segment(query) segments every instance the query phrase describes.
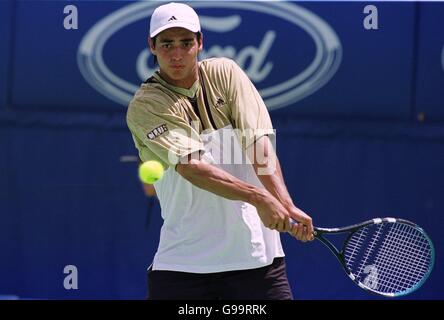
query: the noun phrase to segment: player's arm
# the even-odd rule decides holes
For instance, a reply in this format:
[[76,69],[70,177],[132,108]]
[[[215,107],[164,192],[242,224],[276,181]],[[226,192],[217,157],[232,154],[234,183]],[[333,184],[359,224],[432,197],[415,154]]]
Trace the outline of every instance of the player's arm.
[[248,157],[253,164],[257,177],[268,191],[286,208],[289,213],[290,217],[298,222],[298,224],[292,228],[291,232],[298,240],[305,241],[313,240],[313,226],[311,217],[295,206],[285,184],[280,164],[277,156],[268,136],[263,136],[253,143],[247,150]]
[[146,196],[149,197],[155,197],[157,196],[156,193],[154,186],[150,184],[142,183],[143,190]]
[[176,171],[183,177],[194,185],[200,188],[213,193],[219,196],[232,200],[238,200],[250,203],[255,206],[262,221],[266,227],[282,232],[290,231],[291,228],[288,219],[289,213],[278,200],[266,190],[247,183],[235,177],[227,172],[200,159],[198,159],[193,155],[187,164],[181,163],[177,164]]
[[[230,98],[231,116],[233,127],[240,130],[242,134],[242,147],[257,146],[263,149],[269,146],[269,142],[267,137],[267,144],[262,144],[263,139],[259,137],[264,137],[263,133],[272,134],[273,128],[267,108],[262,98],[256,88],[247,75],[234,61],[225,60],[225,72],[229,75],[225,78],[230,80],[225,83],[226,94]],[[287,210],[292,218],[300,223],[297,227],[291,226],[291,233],[301,240],[312,239],[312,224],[310,218],[300,210],[295,207],[285,185],[277,159],[273,153],[274,157],[269,157],[270,163],[264,166],[279,167],[276,173],[266,174],[257,173],[260,180],[264,186]],[[289,217],[287,219],[279,228],[287,228]],[[259,168],[260,162],[254,162],[257,172]],[[309,227],[304,229],[304,223]]]

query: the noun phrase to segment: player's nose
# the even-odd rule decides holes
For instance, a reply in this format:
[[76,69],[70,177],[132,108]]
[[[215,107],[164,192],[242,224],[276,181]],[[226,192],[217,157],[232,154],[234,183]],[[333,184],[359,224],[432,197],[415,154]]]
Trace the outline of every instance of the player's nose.
[[182,60],[183,55],[181,49],[177,47],[173,49],[171,55],[171,60],[175,61],[179,61]]

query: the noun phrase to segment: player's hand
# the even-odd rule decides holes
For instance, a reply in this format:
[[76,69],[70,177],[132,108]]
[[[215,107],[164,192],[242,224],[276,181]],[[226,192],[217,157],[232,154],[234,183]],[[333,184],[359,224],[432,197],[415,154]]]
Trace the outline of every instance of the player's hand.
[[267,228],[281,232],[290,232],[291,230],[290,215],[287,209],[270,193],[264,189],[264,192],[258,197],[258,201],[256,201],[255,206],[260,217],[263,223]]
[[288,209],[292,219],[298,223],[291,223],[291,229],[290,233],[298,240],[305,242],[314,240],[314,230],[312,221],[311,217],[301,210],[295,206]]

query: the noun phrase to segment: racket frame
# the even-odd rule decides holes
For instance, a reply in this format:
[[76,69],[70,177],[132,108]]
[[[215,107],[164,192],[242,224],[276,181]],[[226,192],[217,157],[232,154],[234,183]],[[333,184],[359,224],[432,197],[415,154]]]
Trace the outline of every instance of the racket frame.
[[[363,289],[374,294],[380,295],[391,298],[403,296],[412,293],[421,287],[430,275],[433,269],[435,260],[435,251],[433,243],[430,238],[424,230],[416,224],[410,221],[403,219],[386,217],[384,218],[376,218],[352,225],[339,228],[322,228],[314,227],[314,237],[325,245],[335,256],[350,279]],[[344,251],[347,244],[353,234],[362,228],[372,225],[382,224],[380,223],[402,223],[413,227],[424,235],[431,247],[431,260],[428,271],[422,279],[413,287],[407,290],[402,291],[398,293],[386,293],[380,292],[369,287],[357,280],[345,262]],[[323,236],[329,234],[340,234],[342,233],[348,233],[348,234],[345,240],[344,239],[340,252],[335,245]]]

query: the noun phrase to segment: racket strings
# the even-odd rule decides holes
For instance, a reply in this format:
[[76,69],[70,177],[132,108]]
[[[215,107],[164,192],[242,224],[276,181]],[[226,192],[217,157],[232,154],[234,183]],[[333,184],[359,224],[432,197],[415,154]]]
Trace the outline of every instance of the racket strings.
[[428,239],[419,231],[409,225],[398,223],[383,223],[361,229],[352,236],[347,243],[344,252],[344,257],[347,265],[355,276],[360,282],[374,290],[386,293],[393,293],[405,291],[417,285],[429,271],[431,260],[432,251]]
[[[382,266],[393,267],[395,274],[399,277],[410,277],[416,281],[419,280],[418,275],[420,275],[428,270],[427,247],[427,241],[421,241],[421,237],[414,233],[415,229],[411,228],[407,229],[407,226],[401,226],[402,230],[408,232],[398,238],[394,237],[398,231],[391,230],[379,252],[375,259],[375,262]],[[412,241],[410,245],[408,241]]]
[[[362,248],[362,246],[365,242],[365,251],[363,256],[360,261],[357,273],[355,274],[358,279],[363,271],[368,271],[368,268],[365,268],[369,265],[367,262],[369,258],[370,258],[377,243],[381,234],[382,226],[383,225],[378,225],[377,228],[376,232],[374,232],[372,236],[370,241],[366,243],[367,237],[362,240],[360,248]],[[367,229],[369,228],[367,227],[363,229]],[[368,235],[368,229],[367,232],[366,232]]]
[[351,265],[355,263],[355,260],[359,253],[359,250],[364,242],[366,238],[368,233],[368,229],[364,228],[357,234],[349,240],[349,244],[346,248],[345,256],[346,262],[347,265]]
[[422,280],[423,276],[428,272],[430,261],[430,255],[429,244],[419,231],[407,225],[397,224],[393,224],[390,228],[374,260],[374,264],[378,273],[378,290],[382,292],[400,292],[413,287]]

